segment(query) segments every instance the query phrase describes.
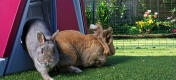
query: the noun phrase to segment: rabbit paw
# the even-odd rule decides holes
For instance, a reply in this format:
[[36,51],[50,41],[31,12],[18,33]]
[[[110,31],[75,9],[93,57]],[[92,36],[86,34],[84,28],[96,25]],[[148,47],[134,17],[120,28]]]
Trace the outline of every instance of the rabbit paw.
[[72,66],[71,65],[71,69],[76,73],[78,73],[82,72],[82,70],[76,67]]
[[53,78],[49,77],[45,80],[55,80]]

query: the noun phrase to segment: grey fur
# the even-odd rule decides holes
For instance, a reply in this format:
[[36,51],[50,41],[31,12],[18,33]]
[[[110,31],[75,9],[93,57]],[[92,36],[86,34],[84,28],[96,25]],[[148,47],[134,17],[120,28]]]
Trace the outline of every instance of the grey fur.
[[25,28],[26,27],[29,27],[29,29],[26,35],[25,39],[26,47],[30,56],[32,59],[37,70],[41,73],[42,77],[46,80],[53,80],[48,74],[49,71],[58,63],[59,59],[59,54],[57,50],[57,46],[55,45],[55,41],[51,39],[51,32],[50,34],[49,30],[43,21],[35,19],[30,21],[26,24]]

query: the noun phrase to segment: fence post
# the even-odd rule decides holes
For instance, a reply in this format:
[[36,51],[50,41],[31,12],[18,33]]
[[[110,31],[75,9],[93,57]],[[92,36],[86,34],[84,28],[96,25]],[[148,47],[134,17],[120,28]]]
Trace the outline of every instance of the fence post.
[[94,17],[95,10],[95,0],[92,0],[92,24],[94,24],[94,23],[95,18],[94,20],[95,16]]

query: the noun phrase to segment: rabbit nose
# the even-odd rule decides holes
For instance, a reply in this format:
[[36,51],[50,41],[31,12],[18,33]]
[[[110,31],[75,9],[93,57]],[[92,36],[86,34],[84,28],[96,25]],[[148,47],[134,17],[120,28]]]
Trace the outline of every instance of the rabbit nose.
[[43,60],[47,63],[49,61],[47,60]]
[[47,67],[48,66],[48,62],[46,62]]
[[50,58],[50,62],[53,62],[55,60],[51,59]]
[[46,64],[47,66],[49,62],[48,61],[48,60],[44,60]]

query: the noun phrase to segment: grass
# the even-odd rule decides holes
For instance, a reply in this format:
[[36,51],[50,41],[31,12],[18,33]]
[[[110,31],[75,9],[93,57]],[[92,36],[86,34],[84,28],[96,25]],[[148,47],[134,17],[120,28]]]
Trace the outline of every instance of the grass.
[[[50,73],[52,77],[54,77],[55,80],[176,80],[176,48],[172,47],[171,48],[167,47],[163,47],[149,48],[150,47],[146,48],[122,48],[116,49],[116,53],[114,56],[108,57],[107,62],[104,66],[96,68],[89,68],[83,69],[83,72],[78,74],[73,74],[54,72],[54,71]],[[39,73],[35,70],[31,70],[23,72],[7,75],[1,78],[0,79],[1,80],[42,80],[42,79]],[[138,39],[138,41],[142,41],[144,39]],[[118,41],[119,44],[120,40],[119,40],[115,41],[117,42]],[[132,40],[132,39],[130,41],[134,42]],[[155,40],[156,39],[152,40],[155,41]]]
[[147,48],[142,48],[144,49],[117,49],[116,52],[115,56],[176,56],[176,48],[149,48],[151,49]]
[[159,48],[165,48],[169,47],[176,48],[176,38],[149,38],[145,39],[120,39],[114,40],[114,45],[119,48],[126,48],[124,49],[129,48],[134,48],[138,47],[143,48],[154,48],[152,47]]

